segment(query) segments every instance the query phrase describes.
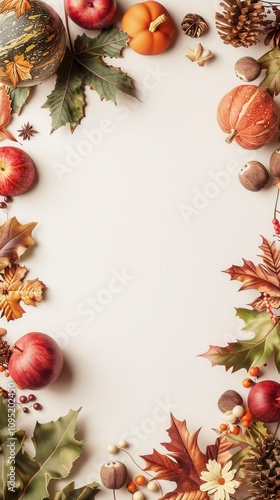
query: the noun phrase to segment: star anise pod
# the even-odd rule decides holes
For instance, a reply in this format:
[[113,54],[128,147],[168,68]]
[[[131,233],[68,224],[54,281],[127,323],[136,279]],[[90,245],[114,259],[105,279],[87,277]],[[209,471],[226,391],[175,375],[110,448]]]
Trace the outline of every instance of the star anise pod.
[[19,134],[19,137],[22,137],[24,141],[25,139],[30,140],[31,137],[35,134],[39,132],[32,128],[34,127],[28,123],[30,122],[28,122],[22,126],[20,130],[18,130]]
[[264,22],[263,36],[264,34],[265,36],[264,43],[265,45],[269,45],[273,49],[280,46],[280,11],[279,9],[275,9],[276,18],[273,20],[268,20]]

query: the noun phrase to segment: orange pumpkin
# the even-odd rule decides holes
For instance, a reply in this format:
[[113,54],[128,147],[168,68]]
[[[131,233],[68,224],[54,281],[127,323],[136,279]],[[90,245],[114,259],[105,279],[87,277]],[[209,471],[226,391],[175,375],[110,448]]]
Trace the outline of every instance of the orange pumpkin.
[[122,21],[122,30],[127,33],[131,37],[129,44],[134,51],[143,55],[154,55],[164,52],[168,47],[175,31],[175,25],[168,12],[163,5],[155,1],[145,1],[147,2],[137,3],[130,7],[124,15]]
[[266,90],[255,85],[241,85],[234,88],[223,97],[218,106],[217,111],[217,119],[220,126],[223,131],[229,134],[225,140],[230,144],[233,140],[246,149],[254,150],[263,146],[272,139],[279,127],[280,113],[276,103]]

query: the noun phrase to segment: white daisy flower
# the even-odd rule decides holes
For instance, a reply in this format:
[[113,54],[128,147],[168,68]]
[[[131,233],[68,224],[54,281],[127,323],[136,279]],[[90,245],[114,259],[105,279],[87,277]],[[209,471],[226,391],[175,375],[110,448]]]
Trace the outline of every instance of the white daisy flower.
[[233,479],[237,470],[230,470],[233,462],[229,461],[223,468],[216,460],[209,460],[206,465],[207,471],[203,471],[200,477],[205,483],[200,486],[200,490],[205,491],[210,495],[214,495],[212,500],[230,500],[230,494],[234,494],[235,490],[239,485],[238,481]]

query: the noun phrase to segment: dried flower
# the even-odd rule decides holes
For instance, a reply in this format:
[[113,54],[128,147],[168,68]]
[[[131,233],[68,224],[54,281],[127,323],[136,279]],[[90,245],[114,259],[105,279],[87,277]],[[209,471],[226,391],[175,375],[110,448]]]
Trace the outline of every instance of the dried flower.
[[206,49],[199,43],[195,48],[194,50],[187,48],[187,53],[186,57],[192,61],[193,62],[197,62],[199,66],[204,66],[204,63],[213,56],[212,52],[210,50]]
[[33,129],[32,125],[28,124],[30,123],[28,122],[22,126],[20,130],[18,130],[19,134],[19,137],[22,137],[24,141],[25,140],[27,139],[30,140],[33,135],[38,133],[37,131]]
[[276,16],[275,20],[269,20],[264,22],[265,27],[264,27],[263,31],[263,35],[265,35],[264,44],[266,45],[270,45],[272,49],[273,49],[280,46],[280,10],[276,9]]
[[235,490],[239,485],[238,481],[234,480],[236,470],[230,470],[233,462],[229,461],[223,468],[216,460],[209,460],[206,465],[208,471],[202,471],[200,478],[206,482],[200,486],[200,491],[206,491],[210,495],[214,495],[214,500],[230,500],[229,494],[233,494]]
[[196,14],[188,13],[184,18],[181,24],[181,28],[185,33],[187,35],[194,38],[197,38],[203,35],[208,30],[208,26],[204,19],[200,15]]

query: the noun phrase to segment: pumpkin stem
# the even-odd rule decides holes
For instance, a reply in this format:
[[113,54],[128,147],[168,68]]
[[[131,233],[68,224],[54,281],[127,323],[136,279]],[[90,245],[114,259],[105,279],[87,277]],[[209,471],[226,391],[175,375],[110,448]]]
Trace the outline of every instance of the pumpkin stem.
[[230,133],[226,138],[225,140],[227,143],[231,143],[232,142],[234,138],[238,133],[235,129],[232,129]]
[[165,21],[167,20],[167,16],[164,14],[162,14],[153,21],[151,22],[149,27],[149,31],[154,32],[156,31],[157,27]]

